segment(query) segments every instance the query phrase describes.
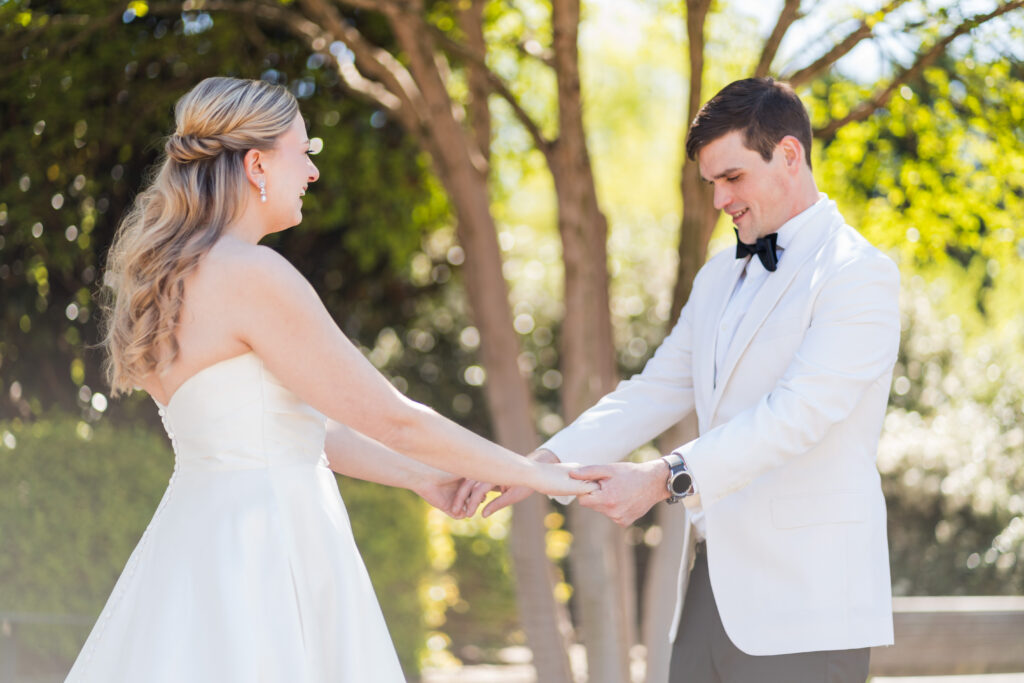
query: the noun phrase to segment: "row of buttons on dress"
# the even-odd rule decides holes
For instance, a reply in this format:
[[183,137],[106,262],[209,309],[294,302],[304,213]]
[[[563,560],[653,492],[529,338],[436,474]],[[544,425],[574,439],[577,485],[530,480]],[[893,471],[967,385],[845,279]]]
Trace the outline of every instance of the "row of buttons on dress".
[[173,452],[177,457],[177,444],[169,422],[165,407],[159,405],[158,411],[162,424],[171,443]]

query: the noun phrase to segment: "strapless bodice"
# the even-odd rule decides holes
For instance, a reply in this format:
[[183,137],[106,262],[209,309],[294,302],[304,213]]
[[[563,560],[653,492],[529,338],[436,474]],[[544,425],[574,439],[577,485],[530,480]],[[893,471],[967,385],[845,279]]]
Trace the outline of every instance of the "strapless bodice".
[[324,415],[302,401],[269,372],[258,355],[251,352],[210,365],[184,381],[165,406],[157,403],[164,426],[172,443],[177,469],[252,469],[286,465],[316,465],[323,461],[326,422]]

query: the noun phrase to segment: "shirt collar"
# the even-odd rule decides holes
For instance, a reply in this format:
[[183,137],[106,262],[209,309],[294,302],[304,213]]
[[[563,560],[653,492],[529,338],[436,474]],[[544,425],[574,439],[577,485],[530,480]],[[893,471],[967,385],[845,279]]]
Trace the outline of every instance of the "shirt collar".
[[792,242],[799,230],[817,218],[825,209],[830,203],[826,194],[819,192],[817,201],[809,207],[784,223],[777,232],[778,236],[776,245],[778,249],[786,249]]

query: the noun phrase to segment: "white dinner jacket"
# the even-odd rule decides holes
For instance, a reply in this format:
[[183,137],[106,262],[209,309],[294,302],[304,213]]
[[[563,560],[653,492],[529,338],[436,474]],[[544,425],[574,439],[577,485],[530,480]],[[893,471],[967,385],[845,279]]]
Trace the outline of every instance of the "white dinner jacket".
[[[734,645],[753,656],[891,645],[893,637],[885,504],[875,460],[899,341],[898,271],[894,263],[845,223],[834,203],[826,199],[826,207],[797,232],[744,315],[714,385],[714,354],[717,325],[745,263],[728,250],[711,259],[697,274],[690,298],[674,328],[639,375],[625,381],[544,445],[565,461],[599,465],[621,459],[696,410],[699,437],[677,449],[693,473],[704,512],[710,579],[723,624]],[[685,592],[693,540],[686,538],[680,572],[680,589],[670,637],[674,640]]]

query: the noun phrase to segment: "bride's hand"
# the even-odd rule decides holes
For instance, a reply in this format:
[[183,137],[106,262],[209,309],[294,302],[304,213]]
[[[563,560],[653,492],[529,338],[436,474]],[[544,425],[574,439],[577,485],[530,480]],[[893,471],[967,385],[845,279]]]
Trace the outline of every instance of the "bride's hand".
[[[490,500],[484,508],[482,512],[483,517],[487,517],[504,508],[522,501],[534,493],[535,489],[525,485],[509,486],[495,486],[489,483],[466,480],[458,492],[454,503],[457,508],[464,509],[466,516],[472,516],[490,491],[495,491],[501,494]],[[546,449],[538,449],[525,457],[536,463],[556,464],[560,462],[557,456],[552,452]]]
[[422,479],[413,490],[430,505],[444,512],[454,519],[462,519],[472,515],[476,511],[468,512],[464,500],[460,504],[457,498],[459,492],[465,481],[462,477],[438,471],[436,476]]
[[[570,472],[579,468],[580,464],[564,463],[541,463],[535,461],[533,466],[535,470],[535,478],[531,484],[532,488],[541,493],[551,496],[580,496],[599,490],[600,486],[597,482],[570,478]],[[583,483],[587,486],[579,486]]]
[[[472,516],[490,491],[496,491],[501,494],[490,501],[484,508],[482,513],[484,517],[488,517],[504,507],[520,502],[530,496],[535,490],[552,496],[571,495],[582,495],[600,489],[599,485],[593,482],[584,482],[574,479],[570,479],[568,473],[580,466],[571,464],[561,464],[556,455],[544,448],[528,454],[526,458],[534,463],[534,477],[531,485],[497,486],[490,483],[466,479],[459,489],[453,502],[453,507],[466,516]],[[578,487],[579,483],[587,483],[591,485],[584,488]]]

